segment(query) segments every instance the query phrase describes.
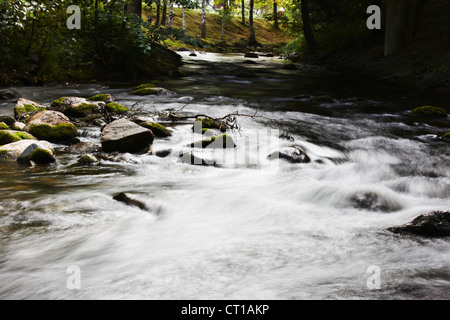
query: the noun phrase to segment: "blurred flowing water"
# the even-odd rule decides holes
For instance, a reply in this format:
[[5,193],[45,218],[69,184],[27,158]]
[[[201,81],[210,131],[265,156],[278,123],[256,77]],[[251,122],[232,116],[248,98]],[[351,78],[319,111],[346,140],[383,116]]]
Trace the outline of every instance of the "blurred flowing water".
[[[153,151],[171,148],[173,157],[159,158],[153,155],[122,155],[123,162],[102,160],[98,166],[82,167],[74,165],[79,156],[65,152],[63,146],[57,146],[57,163],[50,166],[23,166],[0,162],[0,298],[7,299],[450,299],[450,239],[422,239],[394,236],[386,228],[408,222],[417,216],[432,210],[449,210],[450,186],[449,142],[435,138],[450,129],[448,119],[432,123],[417,122],[406,110],[421,104],[443,104],[440,98],[320,69],[316,67],[299,65],[297,71],[282,70],[282,61],[272,58],[259,58],[256,64],[244,64],[241,55],[207,54],[189,57],[184,53],[186,77],[164,81],[161,85],[174,93],[156,97],[138,97],[130,95],[132,84],[112,86],[53,86],[41,88],[13,88],[23,97],[46,104],[61,96],[89,96],[102,92],[111,93],[119,103],[139,109],[139,116],[150,117],[157,111],[183,108],[182,112],[220,117],[236,111],[257,117],[238,117],[241,131],[231,132],[238,146],[233,155],[247,160],[209,167],[186,165],[176,155],[189,139],[198,139],[189,123],[172,126],[173,137],[154,141]],[[313,161],[306,164],[291,164],[284,160],[268,160],[266,156],[279,147],[302,146]],[[113,200],[113,195],[122,191],[147,204],[150,210],[146,211]],[[70,290],[67,286],[69,266],[77,266],[81,272],[80,290]],[[370,265],[380,269],[380,290],[370,290],[367,285]],[[100,128],[82,128],[82,141],[99,142]],[[228,159],[231,149],[212,154],[199,150],[201,156]],[[0,103],[0,114],[12,114],[13,102]],[[277,130],[287,133],[295,142],[279,138]]]

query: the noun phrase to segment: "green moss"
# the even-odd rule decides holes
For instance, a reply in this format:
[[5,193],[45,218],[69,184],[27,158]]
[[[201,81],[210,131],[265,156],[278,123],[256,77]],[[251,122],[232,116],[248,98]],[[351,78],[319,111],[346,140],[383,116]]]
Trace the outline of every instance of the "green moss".
[[113,99],[111,95],[109,94],[98,94],[93,96],[89,98],[88,99],[88,100],[95,101],[101,101],[105,102],[110,101]]
[[442,134],[442,139],[449,139],[450,141],[450,132],[445,133],[443,136]]
[[58,107],[65,106],[65,100],[66,98],[64,97],[60,97],[62,98],[56,99],[56,100],[52,102],[51,106],[54,107]]
[[155,88],[158,83],[159,85],[159,81],[152,81],[154,82],[143,84],[142,84],[133,88],[134,91],[136,91],[147,88]]
[[439,107],[429,106],[421,106],[423,107],[419,107],[412,110],[411,113],[415,115],[430,117],[446,117],[447,113],[445,109]]
[[9,128],[10,127],[3,122],[0,122],[0,130],[8,130]]
[[153,89],[154,88],[143,88],[141,89],[135,90],[131,93],[134,95],[154,95],[158,94],[158,91]]
[[207,117],[208,118],[198,118],[194,121],[197,122],[201,122],[202,125],[202,129],[219,129],[220,126],[218,122],[212,119]]
[[54,156],[51,151],[44,149],[38,148],[32,152],[31,157],[31,161],[32,161],[39,164],[46,164],[55,162],[55,160]]
[[30,134],[25,132],[9,130],[1,130],[0,133],[0,145],[3,145],[15,142],[22,140],[36,140],[36,138]]
[[83,165],[91,165],[95,164],[99,162],[98,159],[91,155],[83,155],[77,162],[78,164]]
[[39,107],[31,104],[25,104],[21,106],[15,106],[14,110],[14,114],[16,118],[25,116],[33,113],[37,113],[37,112],[46,110],[47,109],[43,107]]
[[6,125],[10,127],[15,123],[15,119],[9,116],[0,116],[0,122],[2,122],[6,124]]
[[160,124],[153,122],[149,122],[147,123],[141,124],[141,126],[151,130],[156,137],[167,137],[172,135],[170,131],[165,127]]
[[47,124],[43,124],[31,125],[28,132],[40,140],[44,140],[52,142],[56,142],[67,141],[72,139],[78,135],[77,127],[71,123],[63,123],[55,126],[51,126]]
[[129,111],[129,109],[122,105],[117,103],[109,103],[107,104],[106,105],[106,110],[111,113],[115,113],[120,114],[125,113]]
[[[207,139],[201,141],[201,147],[204,148],[210,147],[217,148],[235,148],[236,146],[232,137],[226,134],[225,134],[218,136]],[[193,143],[192,142],[191,147],[199,147],[199,143],[197,142],[198,143]]]
[[70,106],[65,109],[64,112],[65,115],[70,117],[77,118],[81,118],[86,117],[93,114],[99,113],[100,111],[99,106],[95,104],[84,103],[74,106]]

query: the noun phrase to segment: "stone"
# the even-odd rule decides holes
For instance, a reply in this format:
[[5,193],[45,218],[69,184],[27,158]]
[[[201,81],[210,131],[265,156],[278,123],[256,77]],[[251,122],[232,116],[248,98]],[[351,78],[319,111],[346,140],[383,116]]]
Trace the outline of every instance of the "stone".
[[102,151],[101,145],[90,142],[78,142],[80,143],[73,144],[65,148],[65,151],[74,154],[79,154],[96,153]]
[[180,158],[183,163],[200,166],[214,166],[215,164],[216,163],[212,160],[209,160],[201,158],[196,155],[192,152],[187,152],[180,154]]
[[193,52],[189,54],[189,56],[196,57],[197,55],[197,54]]
[[8,127],[12,128],[13,124],[17,121],[12,117],[8,116],[0,116],[0,122],[1,122],[5,123]]
[[221,132],[225,132],[229,128],[224,122],[215,120],[208,117],[204,117],[206,118],[197,118],[194,122],[193,130],[195,131],[197,128],[200,129],[217,129],[221,131]]
[[428,117],[443,118],[447,117],[447,111],[444,109],[439,107],[431,106],[423,106],[413,109],[411,112],[411,114],[418,116]]
[[399,210],[402,208],[398,202],[384,198],[384,197],[373,192],[359,192],[350,197],[349,202],[351,206],[357,209],[361,209],[370,211],[391,212]]
[[154,139],[154,135],[151,131],[140,126],[126,119],[119,119],[107,125],[103,130],[101,136],[101,142],[103,151],[108,152],[115,152],[113,151],[136,153],[144,150],[148,150]]
[[450,237],[450,211],[433,211],[419,216],[409,223],[399,226],[388,228],[387,230],[396,234],[405,235],[410,235],[426,237],[433,238]]
[[248,53],[247,53],[243,56],[246,58],[259,58],[258,54],[250,52]]
[[0,92],[0,100],[11,100],[16,99],[20,97],[19,94],[15,91],[11,90],[8,90]]
[[122,105],[117,103],[107,103],[105,107],[105,110],[110,113],[117,114],[123,114],[129,112],[129,109]]
[[0,145],[4,145],[22,140],[37,140],[35,137],[28,133],[20,131],[10,130],[0,130]]
[[281,150],[274,152],[267,157],[271,160],[278,159],[282,159],[286,160],[291,163],[308,163],[312,160],[310,158],[306,153],[306,151],[301,148],[297,146],[291,146],[293,147],[282,148]]
[[17,119],[22,119],[27,120],[33,115],[41,111],[43,111],[47,109],[43,106],[33,101],[27,99],[21,98],[20,97],[14,109],[14,117]]
[[14,130],[21,131],[23,131],[26,125],[27,124],[25,124],[21,122],[16,122],[18,121],[14,122],[12,126],[10,127]]
[[99,101],[107,103],[112,103],[114,101],[113,97],[109,94],[98,94],[93,96],[89,98],[88,99],[88,100],[93,101]]
[[127,194],[122,192],[114,196],[113,199],[120,202],[124,203],[130,206],[138,207],[139,209],[147,211],[151,211],[150,210],[146,204],[141,201],[134,199],[130,198]]
[[160,124],[153,122],[146,122],[139,125],[147,129],[151,130],[155,137],[158,137],[162,138],[171,136],[172,134],[168,129]]
[[8,130],[10,129],[8,125],[6,123],[2,122],[0,122],[0,130]]
[[83,155],[78,159],[77,164],[82,165],[93,165],[98,163],[99,161],[95,156],[91,155]]
[[37,114],[31,118],[24,129],[24,131],[28,132],[40,140],[44,140],[52,142],[66,142],[71,141],[78,135],[78,131],[76,127],[65,115],[60,112],[54,111],[42,111]]
[[0,160],[9,160],[16,161],[22,163],[26,163],[30,161],[33,161],[37,163],[50,163],[55,161],[54,152],[52,144],[46,141],[25,140],[21,140],[16,142],[5,145],[0,148]]
[[237,147],[233,139],[230,135],[224,134],[219,136],[208,138],[210,139],[205,139],[201,141],[195,142],[190,145],[190,147],[195,148],[224,148],[222,149],[229,148],[233,148]]

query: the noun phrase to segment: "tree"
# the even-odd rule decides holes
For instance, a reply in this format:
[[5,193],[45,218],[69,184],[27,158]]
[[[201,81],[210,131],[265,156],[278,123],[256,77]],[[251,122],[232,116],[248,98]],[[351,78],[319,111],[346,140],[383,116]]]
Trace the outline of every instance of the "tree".
[[245,24],[245,0],[242,0],[241,5],[241,22],[244,26]]
[[250,46],[254,46],[258,45],[258,42],[256,40],[255,32],[254,27],[253,15],[254,7],[254,0],[250,0],[249,19],[249,31],[250,35],[249,36],[249,44]]
[[202,22],[201,37],[202,39],[206,39],[206,0],[202,0]]
[[167,0],[163,0],[162,16],[161,19],[161,25],[164,26],[166,25],[167,7]]
[[303,32],[307,45],[310,49],[312,49],[316,47],[316,43],[311,23],[310,16],[309,4],[309,0],[301,0],[301,8],[303,24]]
[[133,0],[128,4],[126,6],[126,12],[136,14],[140,19],[142,15],[142,0]]
[[174,4],[171,0],[169,7],[169,11],[168,24],[168,28],[172,28],[173,20],[173,12]]
[[273,3],[273,11],[274,27],[275,29],[279,29],[278,16],[278,5],[277,0],[275,0]]

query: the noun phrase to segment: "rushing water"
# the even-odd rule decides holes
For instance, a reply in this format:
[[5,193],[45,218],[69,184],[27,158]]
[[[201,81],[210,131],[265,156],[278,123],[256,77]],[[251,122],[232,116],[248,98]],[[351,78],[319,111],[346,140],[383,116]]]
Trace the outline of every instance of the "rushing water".
[[[384,230],[388,227],[405,223],[428,210],[449,210],[450,186],[449,144],[435,136],[449,130],[448,119],[429,124],[418,123],[405,111],[412,106],[443,103],[434,97],[301,65],[297,71],[282,70],[278,59],[259,59],[257,65],[243,64],[244,59],[235,55],[200,54],[195,58],[185,57],[187,77],[162,82],[173,94],[156,97],[136,97],[129,94],[132,85],[111,87],[89,86],[57,86],[41,88],[15,88],[23,97],[44,103],[66,95],[87,97],[100,92],[109,92],[121,103],[139,110],[139,115],[150,117],[157,111],[183,108],[182,112],[220,117],[236,111],[257,117],[238,117],[241,132],[231,132],[238,146],[235,150],[199,155],[219,159],[245,156],[245,161],[228,161],[222,165],[207,167],[185,164],[175,155],[194,137],[190,123],[174,125],[172,138],[154,141],[153,150],[172,149],[172,157],[160,158],[153,155],[122,155],[122,162],[103,160],[98,166],[82,167],[74,165],[79,156],[65,152],[63,146],[57,146],[57,163],[49,166],[21,166],[0,162],[0,298],[27,299],[375,299],[450,299],[450,243],[448,239],[427,240],[396,236]],[[313,161],[307,164],[292,164],[282,160],[269,161],[266,156],[277,148],[294,144],[302,146]],[[128,206],[112,199],[120,191],[148,204],[149,211]],[[81,272],[80,290],[68,290],[69,266],[77,266]],[[380,268],[380,290],[369,290],[367,283],[371,266]],[[99,128],[82,128],[82,141],[99,142]],[[358,205],[358,199],[368,195],[376,197],[372,206]],[[13,103],[2,103],[0,114],[11,114]],[[295,141],[280,139],[276,130],[286,131]],[[332,100],[314,98],[322,95],[332,96]]]

